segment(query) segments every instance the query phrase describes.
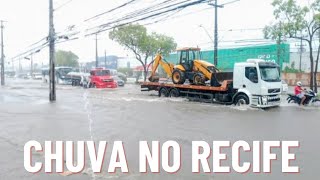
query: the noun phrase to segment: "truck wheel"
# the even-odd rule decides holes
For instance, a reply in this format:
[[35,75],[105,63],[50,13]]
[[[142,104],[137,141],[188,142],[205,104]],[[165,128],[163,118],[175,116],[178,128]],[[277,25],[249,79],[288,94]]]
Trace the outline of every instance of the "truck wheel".
[[201,85],[205,83],[205,79],[203,75],[201,73],[197,73],[193,76],[193,80],[194,84],[199,85]]
[[159,91],[159,97],[168,97],[169,96],[169,92],[168,92],[167,88],[161,88]]
[[184,83],[186,79],[185,78],[185,74],[181,71],[179,69],[175,69],[172,74],[172,80],[174,84],[184,84]]
[[179,97],[180,95],[180,93],[178,89],[176,88],[174,88],[170,90],[169,96],[172,97]]
[[246,95],[242,94],[241,94],[237,96],[234,102],[235,104],[235,105],[239,106],[244,105],[248,105],[249,103],[249,99]]

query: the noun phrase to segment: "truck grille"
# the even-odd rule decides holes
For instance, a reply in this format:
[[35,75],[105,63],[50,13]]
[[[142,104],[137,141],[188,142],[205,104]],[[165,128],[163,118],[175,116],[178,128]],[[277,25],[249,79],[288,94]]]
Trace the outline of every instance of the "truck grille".
[[269,96],[268,98],[268,102],[277,102],[281,100],[279,96],[275,95],[277,96]]
[[110,79],[104,79],[103,82],[112,82],[114,80]]
[[279,93],[281,91],[280,88],[276,88],[278,89],[270,89],[269,88],[268,93]]

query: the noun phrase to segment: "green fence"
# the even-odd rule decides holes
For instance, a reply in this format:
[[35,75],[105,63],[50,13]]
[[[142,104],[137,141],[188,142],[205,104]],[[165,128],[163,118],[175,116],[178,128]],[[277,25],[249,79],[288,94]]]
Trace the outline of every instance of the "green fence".
[[[274,62],[280,65],[281,69],[284,63],[288,63],[290,59],[290,48],[289,44],[285,44],[277,45],[275,44],[273,45],[254,46],[248,47],[236,48],[226,49],[222,49],[218,50],[218,68],[222,70],[229,71],[233,69],[234,63],[240,62],[244,62],[248,59],[265,59],[263,60]],[[214,53],[213,49],[208,51],[202,51],[202,59],[207,61],[213,64],[214,58]],[[174,53],[165,58],[169,62],[176,64],[178,63],[178,58],[176,53]]]

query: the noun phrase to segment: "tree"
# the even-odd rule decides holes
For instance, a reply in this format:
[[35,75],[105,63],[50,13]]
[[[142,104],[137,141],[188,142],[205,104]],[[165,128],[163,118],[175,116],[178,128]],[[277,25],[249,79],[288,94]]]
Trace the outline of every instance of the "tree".
[[78,61],[79,57],[75,54],[73,52],[69,51],[58,50],[55,55],[56,59],[56,65],[59,66],[64,66],[77,67],[79,66],[79,62]]
[[144,81],[146,81],[146,77],[148,72],[148,58],[152,57],[160,50],[163,55],[166,55],[175,50],[177,45],[173,38],[163,35],[155,33],[154,32],[149,35],[146,28],[144,26],[136,24],[132,24],[123,26],[113,29],[109,34],[109,38],[117,42],[134,53],[137,60],[140,62],[144,69]]
[[314,0],[309,7],[300,5],[294,0],[274,0],[272,4],[274,7],[274,14],[276,21],[271,25],[265,27],[263,31],[264,31],[265,38],[269,38],[277,40],[277,43],[281,43],[281,39],[284,37],[302,40],[307,42],[309,48],[310,58],[310,70],[311,68],[310,77],[310,88],[317,92],[317,77],[319,57],[320,43],[318,45],[318,54],[314,63],[314,59],[313,48],[316,33],[320,33],[320,0]]

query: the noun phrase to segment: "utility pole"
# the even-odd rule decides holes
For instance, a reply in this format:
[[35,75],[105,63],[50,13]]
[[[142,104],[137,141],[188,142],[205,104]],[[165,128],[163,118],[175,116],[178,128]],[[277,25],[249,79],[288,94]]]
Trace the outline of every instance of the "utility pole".
[[218,62],[218,12],[217,1],[219,0],[215,0],[215,23],[214,38],[214,64],[217,68]]
[[301,32],[300,45],[300,55],[299,68],[299,72],[301,72],[302,60],[302,49],[303,51],[302,47],[303,49],[302,42],[302,30]]
[[33,54],[31,54],[30,57],[30,75],[32,78],[33,70]]
[[21,62],[21,58],[19,58],[19,73],[21,73],[22,69]]
[[12,70],[15,71],[14,59],[13,61],[13,58],[11,62],[12,64]]
[[96,67],[97,69],[99,64],[98,61],[98,35],[96,32],[96,39],[95,37],[96,47]]
[[55,33],[53,19],[53,0],[49,0],[49,39],[48,37],[49,43],[49,58],[50,56],[49,65],[50,65],[49,76],[49,98],[50,102],[52,102],[56,101],[56,97],[55,76]]
[[4,46],[3,31],[4,27],[3,22],[5,22],[1,20],[1,86],[4,86],[5,84],[5,80],[4,65]]
[[105,63],[104,61],[105,65],[105,68],[107,68],[107,60],[106,49],[105,51]]
[[218,5],[218,0],[214,0],[216,1],[213,3],[209,3],[209,5],[214,6],[215,10],[215,19],[214,36],[214,65],[217,66],[218,64],[218,6],[219,8],[223,8],[223,6],[222,5]]

